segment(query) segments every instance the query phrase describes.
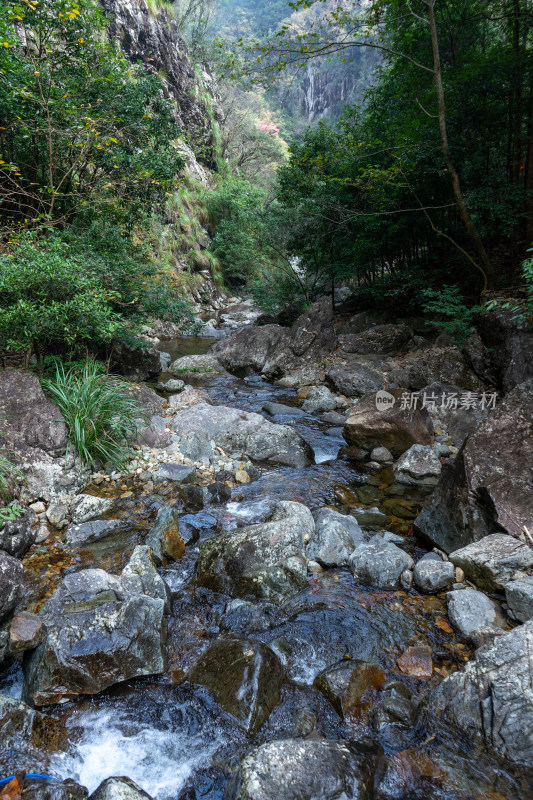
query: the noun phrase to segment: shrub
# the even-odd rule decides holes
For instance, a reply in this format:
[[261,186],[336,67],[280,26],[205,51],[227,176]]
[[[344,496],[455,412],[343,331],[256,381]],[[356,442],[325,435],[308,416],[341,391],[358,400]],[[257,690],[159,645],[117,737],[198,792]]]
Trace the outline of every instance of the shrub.
[[444,285],[441,290],[428,289],[423,292],[427,302],[424,308],[426,312],[439,314],[442,318],[438,320],[429,320],[430,324],[454,335],[456,344],[461,345],[475,329],[473,322],[474,316],[482,310],[482,306],[477,305],[470,308],[465,304],[458,286]]
[[76,368],[65,369],[61,363],[57,362],[55,376],[51,379],[42,379],[42,386],[61,411],[69,431],[70,442],[80,457],[83,468],[88,470],[107,463],[121,469],[132,454],[131,443],[137,434],[140,422],[144,420],[144,412],[131,391],[131,385],[123,379],[103,373],[100,366],[89,360],[82,369]]

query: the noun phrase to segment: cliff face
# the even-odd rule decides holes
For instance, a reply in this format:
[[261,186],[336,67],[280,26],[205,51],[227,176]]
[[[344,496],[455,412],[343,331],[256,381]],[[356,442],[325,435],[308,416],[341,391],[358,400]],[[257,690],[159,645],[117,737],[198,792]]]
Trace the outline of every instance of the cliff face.
[[[147,71],[159,77],[165,96],[172,100],[175,106],[176,122],[184,137],[188,141],[198,160],[208,166],[213,164],[213,135],[212,114],[218,115],[215,86],[212,77],[202,66],[195,68],[190,59],[186,45],[176,25],[163,6],[152,11],[143,0],[101,0],[104,11],[109,20],[109,35],[116,40],[124,54],[134,63],[143,63]],[[202,99],[206,94],[212,98],[211,113]]]

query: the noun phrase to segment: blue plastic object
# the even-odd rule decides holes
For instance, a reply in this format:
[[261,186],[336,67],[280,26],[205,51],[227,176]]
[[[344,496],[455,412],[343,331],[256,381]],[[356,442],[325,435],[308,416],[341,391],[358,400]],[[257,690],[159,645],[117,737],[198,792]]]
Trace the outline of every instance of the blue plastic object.
[[[33,779],[42,779],[55,781],[60,780],[52,776],[37,774],[31,773],[27,773],[24,778]],[[0,780],[0,785],[7,783],[14,779],[17,776],[14,775],[1,779]]]

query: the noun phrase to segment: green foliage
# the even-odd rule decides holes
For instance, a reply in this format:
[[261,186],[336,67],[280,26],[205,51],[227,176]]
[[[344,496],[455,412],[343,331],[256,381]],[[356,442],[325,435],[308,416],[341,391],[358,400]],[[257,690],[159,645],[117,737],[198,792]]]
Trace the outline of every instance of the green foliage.
[[[25,514],[26,510],[18,502],[14,501],[10,505],[0,508],[0,529],[7,522],[15,521]],[[0,482],[0,493],[2,493],[2,486]],[[0,466],[0,480],[2,474]],[[4,494],[4,499],[6,499],[6,495]],[[0,457],[0,465],[1,463],[1,455]]]
[[423,292],[426,299],[424,310],[428,313],[437,314],[442,318],[437,320],[428,320],[430,324],[455,336],[455,343],[461,345],[475,329],[473,321],[478,313],[482,310],[483,306],[479,305],[469,307],[465,304],[458,286],[445,285],[439,290],[428,289]]
[[61,363],[57,363],[54,377],[41,380],[43,387],[52,400],[59,408],[68,427],[70,443],[79,455],[83,468],[89,470],[108,463],[121,470],[133,452],[130,445],[135,438],[144,414],[128,383],[120,378],[103,373],[95,362],[89,361],[80,369],[74,368],[66,369]]
[[24,234],[8,253],[0,255],[0,344],[3,349],[32,350],[40,363],[44,355],[57,348],[75,353],[102,345],[110,341],[122,329],[122,322],[111,306],[117,296],[101,284],[96,275],[87,269],[84,258],[69,252],[60,238],[52,233],[48,238],[40,239],[31,234]]
[[175,176],[184,163],[172,142],[177,133],[170,103],[162,98],[157,77],[147,75],[142,66],[132,65],[108,39],[106,20],[98,0],[48,0],[41,2],[6,0],[0,11],[0,31],[4,39],[0,51],[0,184],[1,222],[6,226],[64,222],[77,214],[80,208],[110,206],[121,211],[124,220],[131,219],[133,212],[158,198],[175,185]]

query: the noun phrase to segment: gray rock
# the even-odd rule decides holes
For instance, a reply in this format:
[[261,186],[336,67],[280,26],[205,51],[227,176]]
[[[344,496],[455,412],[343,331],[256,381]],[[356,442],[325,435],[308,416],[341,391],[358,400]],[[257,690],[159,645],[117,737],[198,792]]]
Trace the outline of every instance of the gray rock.
[[401,574],[415,563],[409,555],[392,543],[381,541],[372,541],[367,544],[360,545],[351,555],[349,559],[349,566],[357,582],[383,589],[393,590],[399,587]]
[[128,777],[109,777],[100,783],[96,790],[90,796],[90,800],[152,800],[151,796],[147,793]]
[[206,389],[190,386],[186,386],[182,393],[171,395],[168,399],[171,411],[179,411],[191,407],[200,403],[210,403],[209,395]]
[[244,760],[235,776],[228,785],[224,794],[224,800],[342,800],[370,800],[373,790],[374,777],[378,762],[378,750],[346,741],[331,741],[323,739],[287,739],[268,743],[251,752]]
[[442,562],[443,560],[440,555],[439,555],[435,552],[428,552],[420,559],[418,563],[426,562],[427,561]]
[[163,382],[158,382],[157,388],[163,391],[167,392],[178,393],[184,390],[185,386],[185,382],[179,379],[170,379]]
[[491,366],[496,374],[499,383],[505,392],[509,392],[517,385],[533,377],[533,362],[531,358],[531,353],[533,349],[533,335],[530,325],[526,322],[518,322],[510,310],[496,309],[492,311],[480,313],[478,324],[478,328],[483,344],[490,355]]
[[533,658],[533,621],[529,621],[502,636],[498,636],[493,643],[478,650],[473,661],[469,662],[463,669],[443,680],[430,696],[429,705],[449,723],[455,724],[463,736],[478,741],[482,741],[510,763],[519,763],[530,767],[533,759]]
[[172,363],[168,368],[168,372],[177,376],[190,373],[199,378],[206,375],[222,374],[224,370],[215,356],[211,354],[203,354],[201,355],[190,355],[179,358]]
[[416,444],[403,454],[393,468],[395,478],[398,483],[424,487],[433,487],[437,485],[441,474],[442,466],[438,455],[432,447],[426,445]]
[[42,749],[55,750],[66,743],[67,733],[65,726],[62,722],[31,708],[21,701],[0,694],[0,737],[4,748],[32,750]]
[[386,523],[388,518],[386,514],[375,507],[363,508],[350,508],[349,512],[351,516],[353,516],[359,524],[366,527],[375,528],[383,527]]
[[169,602],[168,589],[158,574],[152,559],[150,547],[137,547],[120,578],[98,569],[85,570],[66,576],[52,597],[47,601],[41,614],[46,630],[44,641],[27,656],[24,665],[24,698],[38,707],[83,694],[95,694],[114,684],[134,677],[161,673],[165,670],[166,650],[166,629],[164,614]]
[[0,621],[7,616],[14,610],[24,595],[25,590],[24,585],[24,570],[20,561],[3,551],[0,551]]
[[348,415],[344,414],[334,411],[328,411],[322,415],[322,420],[326,423],[333,425],[338,426],[344,425]]
[[473,632],[480,627],[495,627],[500,619],[497,605],[483,593],[469,588],[448,592],[446,596],[448,609],[448,615],[451,623],[464,638],[471,639]]
[[199,460],[203,458],[219,458],[219,453],[213,453],[213,446],[219,446],[224,452],[257,461],[266,461],[296,467],[305,467],[314,462],[314,457],[309,446],[295,430],[283,425],[277,425],[267,420],[261,415],[223,406],[210,406],[203,402],[190,409],[186,409],[176,414],[172,424],[173,429],[177,436],[180,450],[184,455],[193,460]]
[[298,417],[305,416],[305,411],[297,407],[289,406],[282,404],[268,401],[263,404],[263,410],[272,416],[281,415]]
[[326,698],[330,702],[341,717],[345,717],[358,708],[365,693],[370,690],[379,688],[385,681],[385,675],[378,665],[358,660],[344,659],[319,673],[315,679],[314,685]]
[[417,563],[413,571],[415,585],[423,592],[428,593],[436,593],[452,585],[455,579],[455,569],[452,563],[442,561],[437,555],[437,560],[422,560]]
[[210,352],[218,359],[221,365],[231,373],[240,377],[245,377],[254,372],[260,373],[268,360],[273,357],[280,340],[287,335],[287,330],[278,325],[273,324],[261,326],[256,328],[243,328],[221,342],[214,345]]
[[206,686],[220,705],[235,718],[248,734],[254,735],[260,730],[279,701],[283,669],[278,657],[267,645],[245,639],[232,638],[227,640],[218,640],[205,651],[189,673],[188,678],[191,683]]
[[362,531],[355,519],[328,508],[324,508],[314,514],[316,530],[306,549],[306,555],[308,559],[318,562],[323,567],[344,566],[353,550],[364,542],[364,536]]
[[86,544],[90,544],[116,534],[124,527],[124,523],[118,519],[112,520],[97,520],[86,522],[79,524],[73,524],[68,527],[66,534],[66,542],[72,547],[80,547]]
[[197,584],[234,597],[261,597],[276,602],[295,593],[307,584],[307,560],[305,556],[305,542],[314,536],[315,525],[311,512],[298,502],[279,502],[269,522],[238,529],[200,543],[195,578]]
[[533,384],[519,385],[499,404],[470,436],[454,462],[449,461],[445,463],[439,485],[415,522],[416,531],[447,552],[458,549],[493,533],[504,531],[516,536],[524,536],[524,529],[533,530],[533,513],[530,498],[533,492],[533,428],[530,423],[533,416]]
[[178,510],[168,506],[163,506],[158,511],[155,523],[147,537],[145,543],[152,548],[155,561],[158,565],[165,564],[168,559],[176,560],[184,556],[186,551],[184,543],[179,531],[179,517]]
[[14,520],[5,522],[3,526],[0,530],[0,550],[4,551],[9,555],[20,559],[29,549],[35,541],[37,534],[37,517],[33,510],[27,509],[23,515]]
[[352,364],[346,368],[336,368],[329,370],[326,376],[329,384],[338,392],[349,397],[359,397],[371,392],[375,392],[383,388],[384,382],[382,375],[362,364]]
[[[389,392],[366,395],[353,407],[345,424],[344,436],[349,445],[353,445],[370,451],[379,446],[384,446],[397,458],[414,444],[433,444],[433,424],[427,410],[402,408],[403,389],[396,389]],[[387,399],[388,403],[380,402]]]
[[533,618],[533,575],[508,582],[505,588],[506,601],[509,607],[509,611],[513,618],[521,622],[525,622]]
[[411,330],[406,326],[402,324],[386,324],[384,325],[377,325],[358,334],[348,334],[341,337],[339,342],[340,348],[346,352],[363,354],[396,353],[406,348],[412,336]]
[[333,410],[336,406],[336,401],[330,390],[325,386],[316,386],[311,389],[302,405],[302,409],[306,412],[329,411]]
[[378,447],[373,449],[370,455],[371,460],[380,463],[390,462],[393,461],[393,456],[387,448],[383,447]]
[[153,344],[146,346],[147,342],[142,340],[128,341],[114,339],[110,367],[112,373],[121,375],[133,382],[139,383],[149,379],[157,378],[162,373],[162,364],[159,352]]
[[450,560],[454,565],[462,568],[466,576],[480,588],[490,592],[502,590],[517,572],[527,572],[533,570],[533,549],[511,536],[504,534],[493,534],[453,552],[449,556]]
[[180,485],[189,484],[193,484],[197,479],[197,472],[195,467],[191,466],[174,463],[162,463],[153,475],[153,480],[155,484],[165,481],[169,481]]
[[114,501],[107,498],[100,498],[89,495],[79,495],[73,502],[71,508],[71,520],[73,524],[81,524],[100,517],[113,507]]
[[50,503],[46,511],[46,516],[50,524],[55,528],[60,529],[68,525],[67,517],[69,510],[68,504],[64,503]]
[[171,362],[171,356],[168,352],[159,351],[160,362],[161,372],[165,372],[168,368]]

